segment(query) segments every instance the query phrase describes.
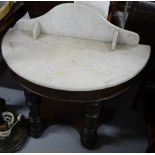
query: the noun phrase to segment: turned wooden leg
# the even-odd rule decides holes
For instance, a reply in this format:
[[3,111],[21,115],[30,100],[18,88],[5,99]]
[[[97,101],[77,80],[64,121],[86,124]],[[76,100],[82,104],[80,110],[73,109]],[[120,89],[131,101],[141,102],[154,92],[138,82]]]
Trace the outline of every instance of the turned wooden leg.
[[84,129],[81,134],[81,143],[82,143],[84,147],[89,148],[89,149],[94,148],[95,145],[97,140],[97,124],[96,126],[97,120],[98,118],[100,113],[102,104],[100,103],[93,103],[95,104],[91,104],[86,107],[85,121],[85,125]]
[[40,109],[41,97],[38,95],[31,92],[27,90],[26,91],[25,89],[24,94],[25,92],[26,102],[29,107],[30,112],[29,113],[29,128],[30,136],[34,137],[35,138],[39,138],[41,136],[43,129],[43,125],[41,121],[40,114]]

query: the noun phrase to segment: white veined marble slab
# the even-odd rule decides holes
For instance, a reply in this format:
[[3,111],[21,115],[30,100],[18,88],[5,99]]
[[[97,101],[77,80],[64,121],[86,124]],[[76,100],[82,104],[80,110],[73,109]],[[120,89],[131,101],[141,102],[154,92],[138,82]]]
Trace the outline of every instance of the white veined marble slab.
[[33,40],[31,31],[29,32],[12,29],[8,31],[4,38],[2,46],[2,50],[4,58],[9,66],[14,72],[27,80],[39,85],[57,89],[75,91],[84,91],[102,89],[118,85],[131,79],[136,75],[143,69],[149,58],[150,52],[150,47],[145,45],[137,45],[135,46],[118,44],[116,50],[113,52],[111,52],[111,43],[99,41],[84,39],[80,39],[62,36],[54,35],[41,34],[37,40]]
[[33,83],[43,86],[56,89],[74,91],[85,91],[109,88],[125,82],[131,79],[139,73],[145,67],[150,55],[150,46],[144,45],[138,45],[139,37],[136,33],[124,30],[115,26],[110,23],[96,11],[84,5],[72,4],[61,4],[42,16],[34,19],[23,19],[18,22],[14,28],[9,30],[4,37],[2,44],[2,51],[4,59],[8,65],[16,74]]

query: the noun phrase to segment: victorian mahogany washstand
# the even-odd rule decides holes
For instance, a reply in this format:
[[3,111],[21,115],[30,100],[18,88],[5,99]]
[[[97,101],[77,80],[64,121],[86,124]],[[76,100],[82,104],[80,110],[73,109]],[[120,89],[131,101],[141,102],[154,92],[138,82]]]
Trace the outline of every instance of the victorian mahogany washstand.
[[124,30],[111,24],[96,11],[84,5],[67,3],[57,6],[46,14],[37,18],[31,19],[22,19],[13,28],[8,31],[3,40],[2,49],[3,56],[8,66],[16,79],[25,89],[25,96],[30,110],[29,117],[30,135],[37,138],[41,135],[44,128],[40,115],[40,106],[41,96],[42,96],[56,100],[68,102],[68,103],[73,102],[76,104],[86,104],[85,123],[81,132],[81,141],[84,146],[90,148],[95,144],[97,136],[97,128],[96,123],[100,113],[102,105],[108,98],[114,97],[128,88],[137,74],[143,69],[149,59],[150,51],[150,47],[146,45],[139,45],[139,37],[136,33]]

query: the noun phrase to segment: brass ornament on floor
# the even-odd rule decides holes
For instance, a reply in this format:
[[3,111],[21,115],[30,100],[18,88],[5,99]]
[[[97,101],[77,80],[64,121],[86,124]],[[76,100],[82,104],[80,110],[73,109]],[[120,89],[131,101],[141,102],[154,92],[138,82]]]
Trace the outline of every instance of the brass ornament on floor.
[[18,151],[23,145],[24,144],[26,140],[28,135],[27,124],[25,118],[21,114],[17,116],[12,112],[8,111],[10,110],[6,108],[5,100],[1,98],[0,101],[0,153],[10,153]]

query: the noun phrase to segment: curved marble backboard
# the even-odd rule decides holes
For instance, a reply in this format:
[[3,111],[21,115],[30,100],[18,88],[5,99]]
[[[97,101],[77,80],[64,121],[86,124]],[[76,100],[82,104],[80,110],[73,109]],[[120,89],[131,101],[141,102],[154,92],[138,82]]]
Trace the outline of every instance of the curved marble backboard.
[[33,31],[35,23],[39,21],[40,27],[40,33],[59,35],[78,38],[84,39],[99,40],[99,41],[112,42],[113,40],[114,35],[116,31],[118,32],[117,43],[125,44],[130,45],[137,45],[139,42],[139,35],[133,32],[128,31],[115,26],[109,22],[95,10],[87,6],[83,5],[68,3],[66,4],[62,4],[57,6],[44,15],[33,19],[23,19],[18,22],[17,21],[16,27],[17,29],[25,31]]

